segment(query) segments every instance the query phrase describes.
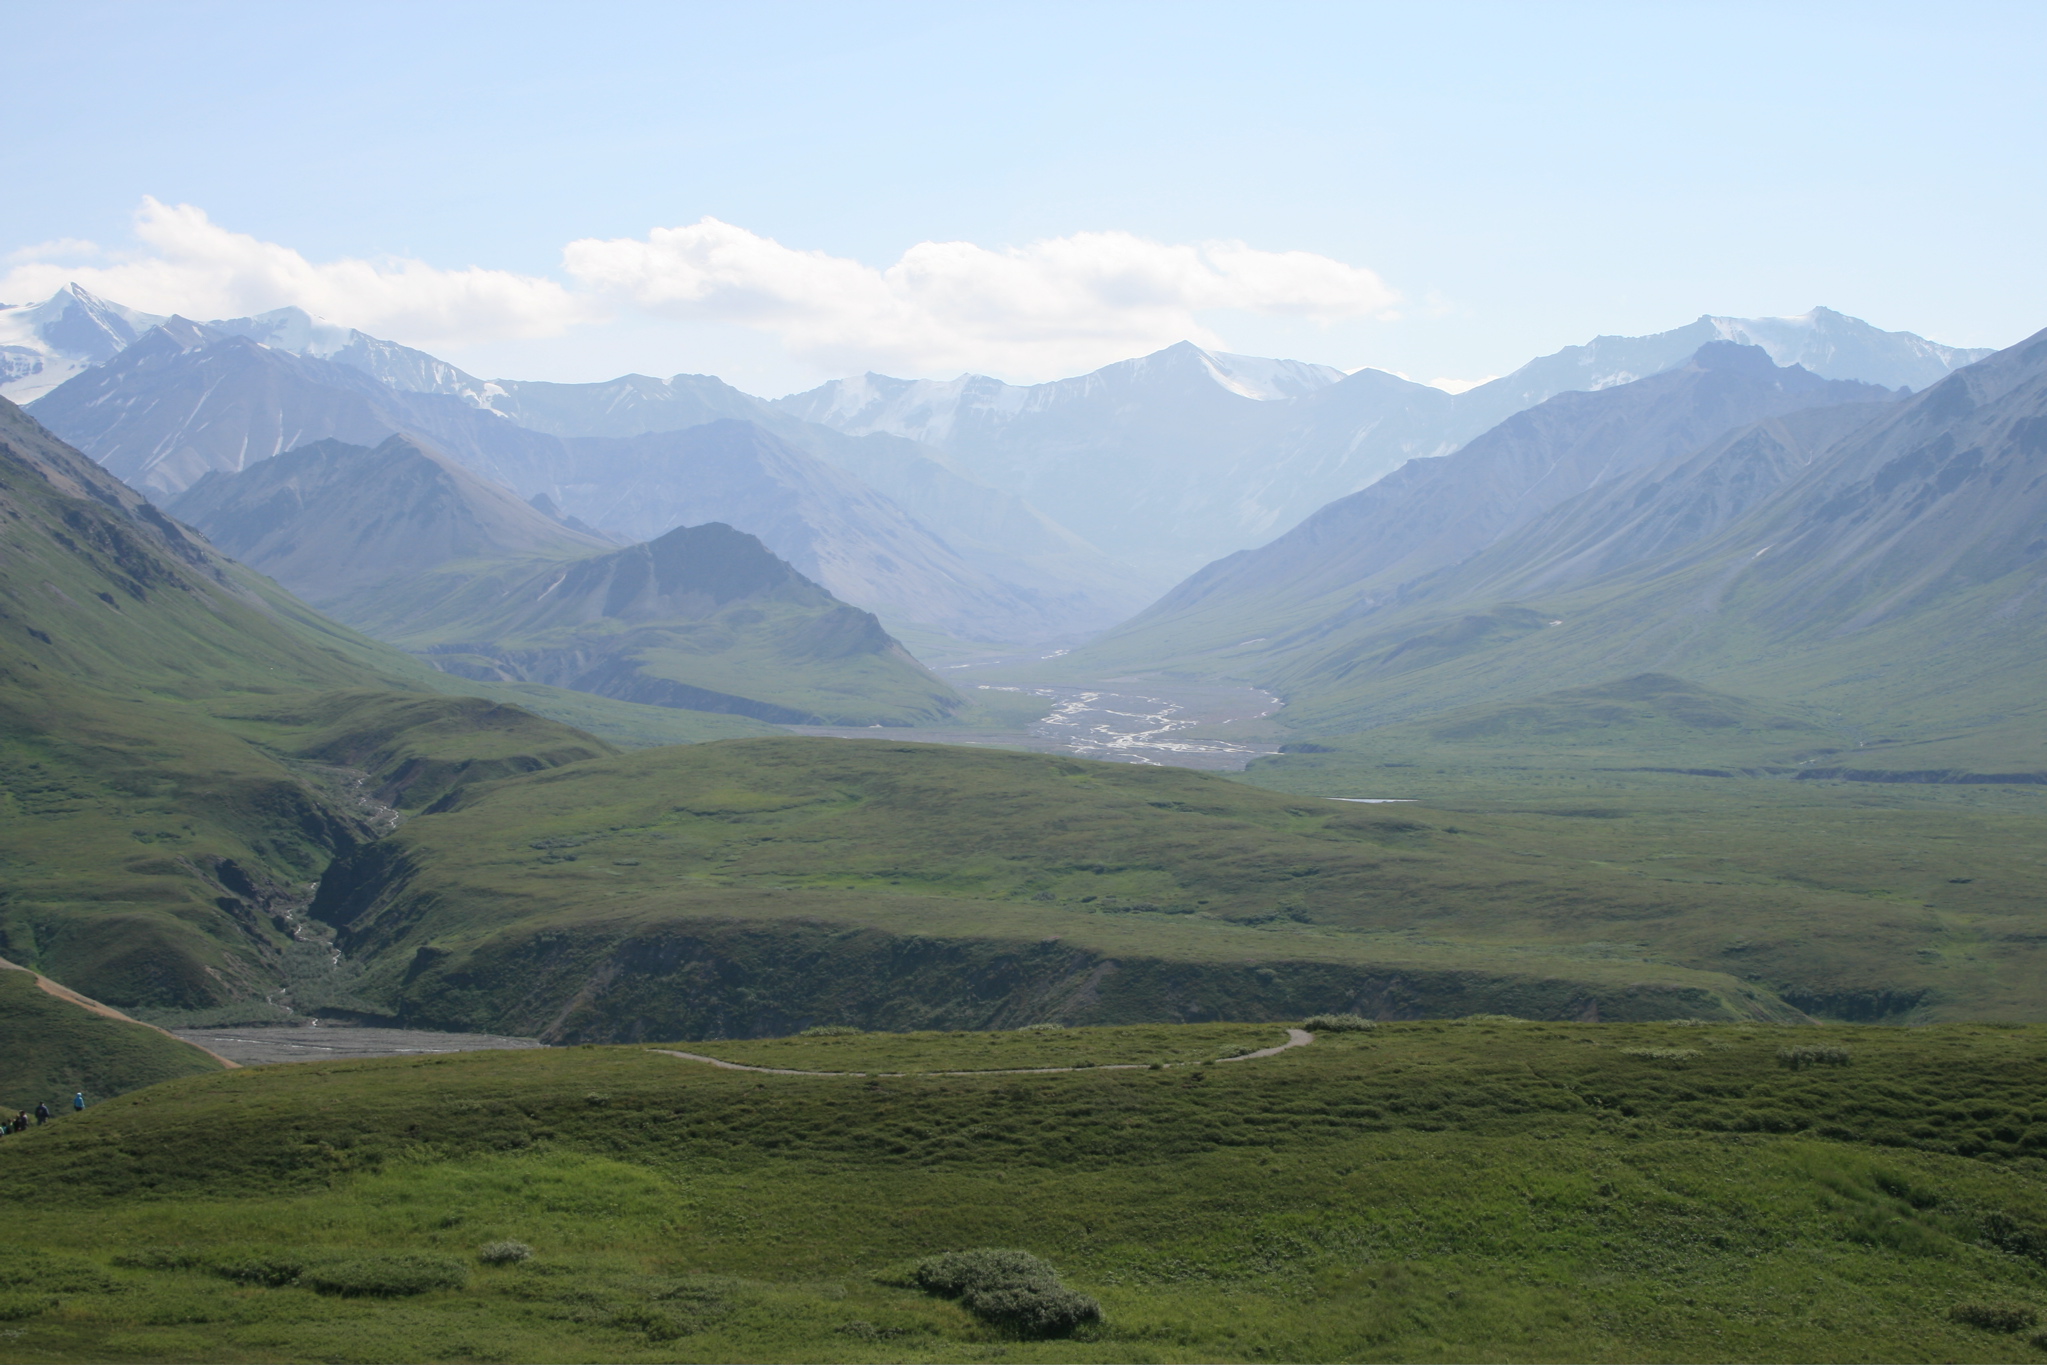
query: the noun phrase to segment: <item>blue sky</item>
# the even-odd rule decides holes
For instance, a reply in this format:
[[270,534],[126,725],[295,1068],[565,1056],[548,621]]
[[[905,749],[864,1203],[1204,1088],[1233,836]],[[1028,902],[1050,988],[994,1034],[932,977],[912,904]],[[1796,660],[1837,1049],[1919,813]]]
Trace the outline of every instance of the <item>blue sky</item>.
[[0,147],[0,299],[75,272],[138,307],[211,315],[293,303],[432,350],[484,374],[585,381],[624,371],[708,371],[769,394],[859,368],[940,375],[971,367],[1025,379],[1072,372],[1188,334],[1231,349],[1437,377],[1480,378],[1594,334],[1663,330],[1703,313],[1788,314],[1821,304],[1959,345],[2005,345],[2047,324],[2041,224],[2047,6],[2035,4],[906,4],[0,3],[9,38],[10,135]]

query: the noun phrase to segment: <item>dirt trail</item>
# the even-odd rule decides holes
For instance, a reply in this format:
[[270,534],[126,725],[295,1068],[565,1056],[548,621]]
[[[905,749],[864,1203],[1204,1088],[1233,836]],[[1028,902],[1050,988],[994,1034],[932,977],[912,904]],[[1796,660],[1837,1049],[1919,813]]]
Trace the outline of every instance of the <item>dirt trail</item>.
[[114,1008],[80,994],[32,970],[0,958],[0,969],[23,971],[34,976],[38,987],[47,994],[102,1016],[139,1025],[153,1030],[213,1057],[229,1069],[239,1069],[241,1064],[159,1027],[137,1020]]
[[[756,1066],[727,1061],[704,1055],[668,1049],[653,1048],[647,1050],[681,1059],[708,1064],[721,1069],[768,1074],[817,1077],[897,1078],[911,1076],[981,1076],[1049,1074],[1082,1071],[1101,1071],[1125,1069],[1149,1069],[1150,1063],[1124,1063],[1082,1067],[1078,1066],[914,1072],[815,1071]],[[1239,1062],[1272,1056],[1289,1049],[1313,1043],[1315,1035],[1303,1029],[1287,1028],[1288,1041],[1269,1048],[1215,1060],[1219,1062]],[[1199,1065],[1203,1063],[1163,1063],[1161,1068]]]

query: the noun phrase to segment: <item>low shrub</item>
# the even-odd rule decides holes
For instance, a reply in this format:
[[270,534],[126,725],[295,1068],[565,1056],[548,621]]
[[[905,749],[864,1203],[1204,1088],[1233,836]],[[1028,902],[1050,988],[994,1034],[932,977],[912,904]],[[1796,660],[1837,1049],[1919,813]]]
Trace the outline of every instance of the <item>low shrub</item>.
[[1369,1031],[1376,1028],[1376,1022],[1353,1013],[1338,1014],[1319,1014],[1305,1019],[1300,1027],[1310,1032],[1354,1032]]
[[516,1241],[506,1240],[487,1243],[479,1249],[478,1256],[484,1263],[495,1265],[509,1264],[526,1261],[532,1257],[533,1251],[529,1245]]
[[114,1266],[130,1269],[159,1270],[176,1270],[204,1268],[208,1261],[202,1253],[181,1248],[156,1248],[139,1248],[117,1254],[111,1259]]
[[826,1024],[805,1028],[797,1035],[803,1037],[821,1037],[858,1035],[865,1031],[855,1026],[832,1024]]
[[304,1258],[287,1254],[262,1253],[224,1256],[211,1261],[209,1267],[215,1274],[238,1283],[279,1287],[297,1283],[307,1268]]
[[446,1257],[414,1253],[400,1253],[360,1257],[331,1263],[307,1272],[303,1277],[305,1284],[320,1293],[349,1297],[403,1297],[440,1289],[461,1288],[467,1281],[468,1271],[461,1263]]
[[1955,1305],[1950,1311],[1950,1317],[1957,1322],[1992,1332],[2013,1333],[2035,1326],[2039,1320],[2038,1311],[2028,1305],[2005,1302],[1992,1303],[1980,1302],[1967,1302]]
[[1695,1059],[1702,1055],[1700,1049],[1690,1048],[1650,1048],[1621,1048],[1622,1055],[1650,1061],[1682,1063]]
[[1808,1045],[1782,1048],[1777,1053],[1778,1064],[1795,1071],[1814,1066],[1845,1066],[1851,1062],[1849,1050],[1836,1046],[1815,1046]]
[[1028,1337],[1063,1336],[1102,1319],[1098,1301],[1064,1287],[1051,1265],[1030,1253],[1016,1249],[982,1248],[944,1254],[921,1261],[914,1274],[917,1284],[929,1292],[957,1299],[970,1311],[992,1325]]
[[1023,1032],[1041,1032],[1064,1031],[1067,1026],[1056,1022],[1040,1022],[1023,1026],[1016,1031]]
[[24,1320],[56,1309],[60,1304],[60,1300],[54,1296],[37,1294],[0,1293],[0,1322]]
[[46,1252],[34,1249],[10,1250],[0,1255],[0,1290],[16,1290],[63,1293],[104,1293],[113,1287],[113,1282],[103,1269],[86,1258],[74,1254]]

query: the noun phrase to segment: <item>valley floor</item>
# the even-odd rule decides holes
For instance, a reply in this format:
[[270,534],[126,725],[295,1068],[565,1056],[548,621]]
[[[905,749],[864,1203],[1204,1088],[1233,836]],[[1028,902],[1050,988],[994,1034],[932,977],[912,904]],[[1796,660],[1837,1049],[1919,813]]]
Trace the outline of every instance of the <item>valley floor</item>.
[[965,727],[867,728],[784,726],[792,733],[847,738],[877,738],[1019,749],[1116,762],[1170,766],[1235,773],[1280,750],[1277,727],[1267,720],[1284,706],[1276,695],[1248,686],[1192,682],[1116,679],[1073,685],[1029,681],[1030,661],[961,664],[941,675],[969,697],[1009,713],[1007,726]]

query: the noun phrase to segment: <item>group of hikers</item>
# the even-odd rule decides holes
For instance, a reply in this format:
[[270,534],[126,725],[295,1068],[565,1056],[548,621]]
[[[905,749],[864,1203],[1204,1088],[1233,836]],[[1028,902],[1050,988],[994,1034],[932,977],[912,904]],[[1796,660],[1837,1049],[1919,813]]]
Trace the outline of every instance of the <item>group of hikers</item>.
[[[26,1131],[31,1124],[30,1113],[20,1110],[11,1121],[0,1121],[0,1135],[7,1135]],[[35,1108],[33,1122],[38,1126],[46,1123],[54,1116],[48,1102],[41,1102]],[[73,1111],[81,1111],[87,1106],[83,1092],[77,1092],[72,1102]]]

